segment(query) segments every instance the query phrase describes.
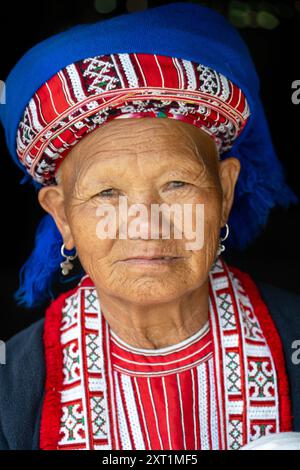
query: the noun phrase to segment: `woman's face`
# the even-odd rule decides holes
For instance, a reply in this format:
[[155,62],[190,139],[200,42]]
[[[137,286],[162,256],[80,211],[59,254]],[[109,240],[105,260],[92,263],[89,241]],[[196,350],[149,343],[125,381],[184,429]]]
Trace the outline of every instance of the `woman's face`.
[[[220,162],[213,140],[201,130],[184,122],[171,119],[140,118],[113,120],[84,138],[72,151],[61,165],[58,185],[40,190],[39,199],[44,208],[53,214],[68,249],[75,247],[82,265],[100,291],[137,303],[162,302],[178,298],[186,292],[194,290],[205,282],[216,255],[221,226],[226,223],[232,202],[234,186],[239,172],[239,161],[233,158]],[[151,231],[151,211],[159,206],[166,209],[163,216],[166,225],[170,224],[170,236],[167,230],[163,239],[162,215],[158,226],[152,218],[152,236]],[[144,212],[127,212],[132,205],[138,203]],[[112,217],[107,227],[104,218],[108,207]],[[127,210],[120,215],[120,197],[126,204]],[[174,236],[174,223],[177,228],[177,237]],[[127,231],[123,224],[127,215]],[[104,234],[109,225],[111,232]],[[121,226],[124,233],[120,239]],[[171,208],[177,213],[177,220]]]

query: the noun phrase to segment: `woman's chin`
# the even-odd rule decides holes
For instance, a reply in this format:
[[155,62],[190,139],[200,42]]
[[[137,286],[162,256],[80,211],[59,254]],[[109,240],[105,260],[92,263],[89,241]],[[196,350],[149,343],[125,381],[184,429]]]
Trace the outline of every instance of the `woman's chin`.
[[118,287],[114,285],[114,290],[113,295],[119,297],[131,303],[145,305],[174,301],[178,296],[182,295],[183,286],[178,284],[178,280],[177,283],[167,282],[166,278],[156,278],[145,276],[142,278],[138,278],[132,282],[128,279],[126,284]]

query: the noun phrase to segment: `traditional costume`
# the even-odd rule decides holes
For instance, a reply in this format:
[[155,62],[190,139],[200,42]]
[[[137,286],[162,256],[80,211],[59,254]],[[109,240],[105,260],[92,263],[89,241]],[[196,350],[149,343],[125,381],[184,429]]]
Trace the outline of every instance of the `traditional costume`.
[[[112,331],[101,310],[101,300],[91,279],[84,272],[78,286],[55,299],[47,310],[46,317],[12,339],[9,344],[8,364],[0,369],[0,448],[65,449],[183,449],[238,449],[263,435],[299,429],[299,409],[295,395],[299,389],[299,374],[290,362],[288,338],[300,327],[295,317],[300,301],[297,296],[253,281],[249,275],[228,264],[219,255],[209,273],[209,317],[206,325],[186,340],[166,348],[152,350],[135,348],[127,344]],[[229,245],[242,248],[255,238],[266,221],[270,209],[277,204],[286,206],[298,199],[285,183],[283,169],[274,151],[259,96],[259,82],[247,49],[236,31],[217,13],[194,4],[176,3],[88,25],[78,26],[42,42],[29,51],[13,69],[6,82],[6,106],[1,107],[1,119],[6,132],[7,144],[14,159],[32,178],[37,188],[55,183],[55,175],[60,164],[80,139],[112,119],[136,117],[157,117],[183,120],[207,132],[215,142],[221,159],[232,155],[242,160],[233,209],[230,215],[231,237]],[[38,230],[35,249],[22,271],[18,300],[30,307],[50,296],[53,278],[60,268],[62,239],[51,217],[46,215]]]

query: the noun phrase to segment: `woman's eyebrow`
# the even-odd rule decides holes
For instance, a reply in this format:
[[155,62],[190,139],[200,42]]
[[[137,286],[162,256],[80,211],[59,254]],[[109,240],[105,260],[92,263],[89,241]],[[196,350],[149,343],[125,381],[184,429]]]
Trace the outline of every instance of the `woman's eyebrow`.
[[167,176],[171,177],[180,176],[198,176],[205,173],[205,169],[196,165],[185,168],[181,168],[173,169],[165,170],[167,171],[161,173],[161,176]]

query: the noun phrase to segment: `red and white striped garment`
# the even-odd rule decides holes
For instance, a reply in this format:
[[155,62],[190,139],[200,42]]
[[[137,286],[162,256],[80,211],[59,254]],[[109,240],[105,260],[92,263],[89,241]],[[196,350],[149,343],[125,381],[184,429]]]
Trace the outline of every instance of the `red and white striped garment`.
[[40,449],[126,449],[167,450],[238,449],[249,442],[267,434],[292,430],[287,378],[280,339],[266,307],[255,285],[249,275],[229,266],[219,257],[209,273],[209,321],[195,334],[182,342],[165,348],[153,350],[135,348],[127,344],[113,332],[101,311],[101,301],[90,278],[84,277],[78,287],[58,298],[47,311],[45,324],[46,376],[46,390],[41,422]]
[[218,427],[216,407],[216,396],[213,365],[211,332],[208,322],[203,328],[190,338],[176,345],[166,348],[155,350],[137,350],[125,344],[112,333],[111,346],[112,360],[117,397],[118,417],[122,447],[128,449],[183,449],[218,448]]

